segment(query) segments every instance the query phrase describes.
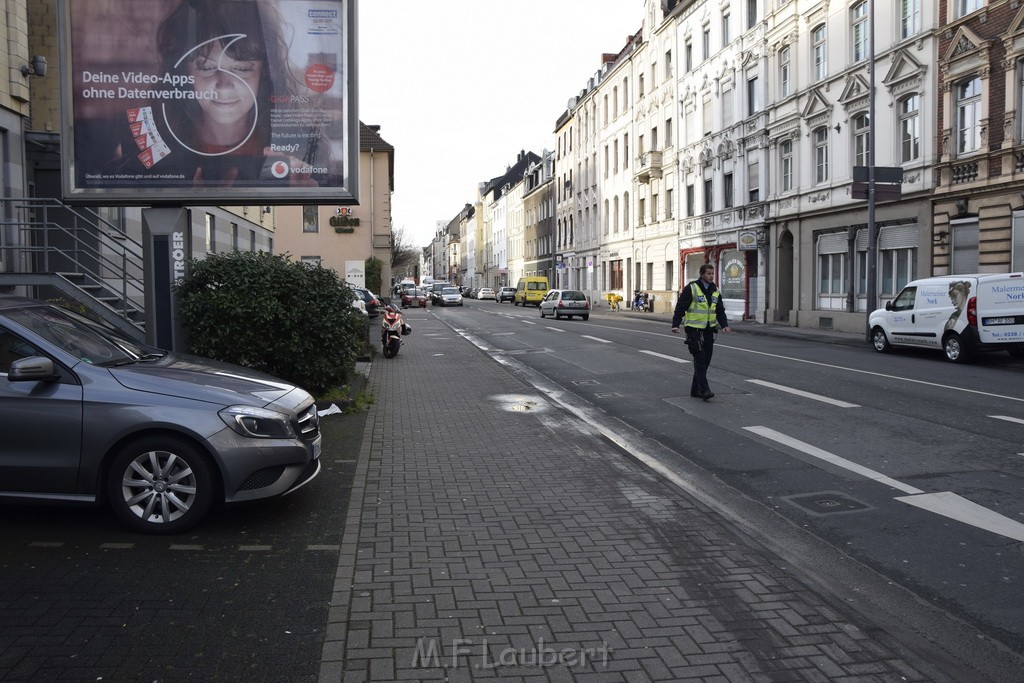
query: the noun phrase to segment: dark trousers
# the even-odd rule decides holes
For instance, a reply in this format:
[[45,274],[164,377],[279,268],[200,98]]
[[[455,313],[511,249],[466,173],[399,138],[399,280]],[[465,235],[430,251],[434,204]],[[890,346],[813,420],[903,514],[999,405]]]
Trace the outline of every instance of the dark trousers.
[[713,327],[703,329],[687,327],[685,329],[687,344],[693,357],[694,371],[691,387],[691,394],[698,394],[710,391],[707,376],[707,371],[711,363],[715,336]]

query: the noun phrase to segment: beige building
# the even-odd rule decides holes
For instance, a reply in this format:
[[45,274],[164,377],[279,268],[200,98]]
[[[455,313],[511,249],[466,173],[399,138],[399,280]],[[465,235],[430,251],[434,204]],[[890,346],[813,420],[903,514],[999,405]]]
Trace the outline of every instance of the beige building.
[[288,253],[296,260],[315,262],[332,269],[353,284],[365,285],[365,261],[373,256],[383,263],[381,276],[382,290],[391,285],[391,257],[392,235],[391,198],[394,187],[394,148],[379,135],[380,126],[360,124],[360,169],[359,206],[328,205],[280,206],[275,208],[277,228],[275,238],[275,253]]

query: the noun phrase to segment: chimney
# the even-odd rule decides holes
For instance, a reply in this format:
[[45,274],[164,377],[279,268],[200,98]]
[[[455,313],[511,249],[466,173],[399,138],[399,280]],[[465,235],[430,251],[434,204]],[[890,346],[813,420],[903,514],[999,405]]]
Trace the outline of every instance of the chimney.
[[601,59],[602,65],[610,62],[614,62],[618,56],[617,53],[603,53]]

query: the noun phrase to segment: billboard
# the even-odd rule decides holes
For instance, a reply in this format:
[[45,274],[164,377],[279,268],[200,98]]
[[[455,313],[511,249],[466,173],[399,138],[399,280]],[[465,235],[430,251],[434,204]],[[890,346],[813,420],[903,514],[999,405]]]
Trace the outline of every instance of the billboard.
[[62,134],[62,166],[65,199],[70,202],[150,204],[170,203],[263,204],[358,203],[359,132],[356,93],[355,0],[60,0]]

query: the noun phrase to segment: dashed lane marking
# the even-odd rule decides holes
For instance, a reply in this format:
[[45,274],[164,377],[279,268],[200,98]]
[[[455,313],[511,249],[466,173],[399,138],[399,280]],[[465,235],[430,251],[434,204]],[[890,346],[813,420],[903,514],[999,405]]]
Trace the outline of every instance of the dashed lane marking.
[[859,405],[835,399],[790,387],[761,380],[752,379],[748,379],[747,382],[792,394],[844,408],[853,408],[860,407]]
[[606,344],[614,343],[612,341],[589,335],[580,335],[584,338]]
[[639,350],[639,352],[648,355],[671,361],[678,363],[685,364],[692,362],[682,358],[659,353],[647,350]]

